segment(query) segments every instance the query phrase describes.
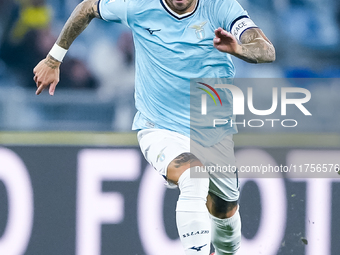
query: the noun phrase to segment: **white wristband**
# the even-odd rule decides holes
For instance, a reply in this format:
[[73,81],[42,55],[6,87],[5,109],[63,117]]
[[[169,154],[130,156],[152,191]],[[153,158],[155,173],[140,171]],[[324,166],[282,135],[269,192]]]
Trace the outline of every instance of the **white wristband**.
[[60,62],[62,62],[64,57],[66,54],[68,50],[65,49],[61,47],[55,43],[51,50],[50,49],[49,55],[52,56],[52,57]]

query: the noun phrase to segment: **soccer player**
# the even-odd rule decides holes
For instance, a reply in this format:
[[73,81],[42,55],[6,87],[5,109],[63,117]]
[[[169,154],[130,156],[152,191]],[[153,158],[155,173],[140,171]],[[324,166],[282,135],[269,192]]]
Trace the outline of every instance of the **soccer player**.
[[[234,74],[234,66],[231,59],[231,55],[251,63],[262,63],[275,61],[275,50],[272,44],[250,18],[236,0],[86,0],[77,6],[63,28],[55,44],[47,56],[34,69],[34,79],[38,88],[35,94],[39,94],[49,86],[49,93],[53,95],[59,79],[59,68],[64,56],[74,40],[87,26],[94,17],[110,21],[121,22],[132,29],[136,53],[136,68],[135,97],[137,112],[133,124],[133,129],[138,131],[138,140],[142,151],[146,159],[167,181],[169,185],[177,185],[180,190],[176,211],[176,219],[178,231],[186,255],[209,255],[211,241],[214,247],[216,255],[231,255],[236,253],[240,246],[241,234],[241,222],[239,214],[238,201],[239,196],[238,181],[235,174],[226,178],[190,178],[190,169],[214,164],[235,166],[232,137],[237,131],[235,127],[212,128],[208,125],[203,127],[205,133],[200,133],[190,123],[190,78],[232,78]],[[227,100],[224,106],[231,108],[232,100],[230,94],[222,100]],[[226,118],[233,119],[231,109],[225,109]],[[199,146],[198,152],[194,154],[190,145]],[[207,154],[214,155],[214,159],[206,158]],[[190,132],[198,134],[190,138]],[[204,152],[209,148],[209,153]]]

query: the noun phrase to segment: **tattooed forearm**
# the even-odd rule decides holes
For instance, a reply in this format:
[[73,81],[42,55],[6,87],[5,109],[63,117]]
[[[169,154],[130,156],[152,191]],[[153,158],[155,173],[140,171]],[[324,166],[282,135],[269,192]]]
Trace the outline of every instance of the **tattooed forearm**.
[[65,49],[69,49],[73,41],[80,35],[82,31],[86,28],[93,18],[97,17],[98,19],[99,15],[97,8],[98,0],[85,0],[78,5],[72,13],[62,30],[57,40],[58,45]]
[[195,162],[199,162],[199,159],[194,155],[190,153],[183,153],[174,159],[174,165],[177,169],[178,168],[186,164],[190,164]]
[[273,62],[275,59],[275,48],[271,43],[264,35],[261,30],[257,29],[247,29],[243,34],[241,38],[241,52],[236,56],[250,63],[260,63]]
[[60,66],[60,62],[52,57],[53,56],[48,55],[46,59],[45,60],[45,64],[52,69],[55,69],[59,67]]
[[257,38],[254,42],[246,44],[242,44],[241,46],[242,52],[239,57],[244,60],[250,63],[262,63],[271,62],[275,60],[275,51],[274,47],[263,39],[259,38]]

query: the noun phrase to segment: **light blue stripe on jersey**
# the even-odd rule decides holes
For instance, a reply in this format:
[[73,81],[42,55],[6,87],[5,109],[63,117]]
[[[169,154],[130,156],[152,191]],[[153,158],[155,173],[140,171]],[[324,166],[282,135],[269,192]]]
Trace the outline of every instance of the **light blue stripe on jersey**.
[[[234,76],[234,67],[230,55],[220,52],[213,47],[214,30],[221,27],[229,31],[231,23],[239,17],[247,14],[235,0],[199,0],[197,8],[192,14],[182,18],[176,17],[161,0],[100,0],[99,10],[103,19],[110,21],[122,22],[131,28],[133,33],[136,52],[136,87],[135,96],[137,113],[134,120],[133,129],[143,129],[152,127],[172,130],[190,136],[190,130],[195,130],[195,137],[191,137],[203,144],[209,146],[218,142],[226,135],[236,133],[237,128],[225,127],[217,130],[209,124],[202,128],[202,122],[198,127],[190,126],[190,100],[200,100],[201,92],[190,96],[190,78],[230,78]],[[224,112],[226,119],[233,118],[231,107]],[[223,100],[229,100],[225,105],[231,106],[232,97],[228,96]],[[203,128],[204,134],[196,131]]]

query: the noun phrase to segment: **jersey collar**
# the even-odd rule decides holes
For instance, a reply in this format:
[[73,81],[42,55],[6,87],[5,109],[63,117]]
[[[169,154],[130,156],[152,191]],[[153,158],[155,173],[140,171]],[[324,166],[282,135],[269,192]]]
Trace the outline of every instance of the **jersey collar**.
[[167,4],[165,1],[166,0],[160,0],[161,3],[164,9],[172,16],[179,20],[189,17],[193,15],[197,9],[199,4],[199,0],[197,0],[196,5],[193,11],[188,13],[182,14],[178,14],[171,9]]

